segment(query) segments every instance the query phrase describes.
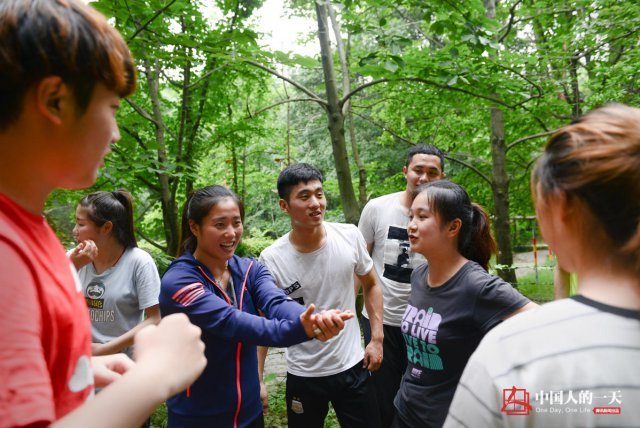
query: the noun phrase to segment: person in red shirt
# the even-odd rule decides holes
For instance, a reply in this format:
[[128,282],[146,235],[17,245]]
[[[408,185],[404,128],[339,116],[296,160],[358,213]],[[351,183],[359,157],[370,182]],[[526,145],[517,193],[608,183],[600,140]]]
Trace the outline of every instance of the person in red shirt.
[[[121,98],[135,91],[135,64],[123,39],[100,14],[79,0],[3,0],[0,6],[0,172],[0,426],[107,426],[118,427],[139,426],[154,409],[169,396],[184,390],[196,379],[206,364],[200,329],[190,324],[184,315],[169,316],[158,325],[142,329],[136,336],[136,363],[122,354],[92,358],[89,317],[76,274],[60,243],[42,216],[43,207],[50,192],[57,187],[76,189],[92,185],[105,155],[120,137],[115,117]],[[106,388],[93,399],[93,386]]]

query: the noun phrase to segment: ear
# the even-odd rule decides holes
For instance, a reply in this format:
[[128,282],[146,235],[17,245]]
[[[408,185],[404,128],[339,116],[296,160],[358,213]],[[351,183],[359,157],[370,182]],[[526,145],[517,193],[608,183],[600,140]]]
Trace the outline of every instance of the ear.
[[36,99],[36,107],[38,112],[47,120],[55,125],[60,125],[64,119],[70,113],[69,109],[74,109],[74,100],[70,89],[59,76],[49,76],[39,81],[36,85],[35,93]]
[[104,234],[109,235],[113,230],[113,224],[111,221],[107,221],[102,225],[101,230]]
[[462,221],[458,218],[457,218],[448,223],[446,227],[447,233],[451,236],[455,236],[459,234],[462,225]]
[[562,222],[567,223],[574,222],[576,218],[575,213],[584,209],[580,202],[577,198],[573,197],[568,197],[566,193],[560,192],[557,197],[557,202],[556,202],[559,206]]
[[279,199],[279,206],[281,210],[282,211],[288,214],[289,212],[288,202],[283,199]]
[[192,220],[190,219],[188,220],[189,224],[189,228],[192,234],[197,237],[199,232],[199,225],[195,222]]
[[403,174],[405,177],[406,178],[408,170],[406,165],[404,166],[403,167]]

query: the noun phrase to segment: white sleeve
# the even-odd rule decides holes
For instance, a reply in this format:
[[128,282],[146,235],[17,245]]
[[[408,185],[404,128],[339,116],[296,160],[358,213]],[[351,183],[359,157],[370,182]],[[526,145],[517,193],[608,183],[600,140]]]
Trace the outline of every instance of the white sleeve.
[[375,212],[375,208],[373,206],[373,201],[369,201],[364,207],[359,220],[358,227],[364,239],[367,244],[372,244],[375,239],[375,226],[374,222],[376,218]]
[[355,228],[354,229],[355,240],[353,244],[355,246],[357,262],[356,264],[355,273],[358,275],[364,275],[368,273],[373,267],[373,261],[367,250],[366,242],[362,234],[359,229]]
[[143,250],[140,250],[141,257],[136,265],[134,279],[137,292],[139,309],[145,309],[158,304],[159,303],[160,285],[160,279],[157,267],[151,256]]

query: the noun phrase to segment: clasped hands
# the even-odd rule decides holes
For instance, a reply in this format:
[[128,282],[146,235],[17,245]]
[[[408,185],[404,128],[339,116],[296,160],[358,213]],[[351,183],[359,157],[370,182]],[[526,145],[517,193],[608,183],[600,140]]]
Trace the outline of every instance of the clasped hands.
[[314,313],[316,305],[312,304],[300,316],[301,322],[308,337],[314,337],[319,340],[324,342],[334,337],[340,333],[344,327],[346,321],[354,317],[354,313],[349,310],[344,311],[337,309],[324,310],[319,313]]

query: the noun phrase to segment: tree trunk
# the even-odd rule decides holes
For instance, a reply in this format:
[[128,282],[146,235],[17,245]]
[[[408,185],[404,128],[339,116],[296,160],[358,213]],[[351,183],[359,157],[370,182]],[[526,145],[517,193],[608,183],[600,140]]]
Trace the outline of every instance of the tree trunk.
[[581,101],[579,84],[578,79],[578,69],[577,71],[578,64],[578,59],[576,56],[572,56],[570,60],[570,67],[569,69],[571,80],[572,98],[571,96],[572,108],[572,119],[576,120],[582,116]]
[[[498,270],[498,276],[517,287],[517,279],[514,268],[512,267],[513,261],[509,220],[509,180],[506,169],[506,155],[507,149],[504,137],[504,120],[503,111],[495,105],[490,107],[491,115],[491,123],[490,127],[491,135],[492,167],[492,188],[494,207],[494,228],[498,249],[497,261],[498,265],[509,266]],[[486,18],[496,20],[495,0],[485,0]],[[497,94],[492,94],[492,97],[497,98]]]
[[513,263],[513,258],[511,242],[509,218],[509,179],[506,170],[506,146],[504,138],[504,120],[502,110],[493,105],[491,108],[491,138],[492,160],[492,184],[494,208],[494,229],[499,251],[497,257],[497,264],[510,267],[498,270],[498,275],[506,281],[517,286],[517,279],[515,273],[515,269],[511,267]]
[[328,120],[328,126],[331,137],[332,149],[344,215],[347,222],[357,224],[359,216],[359,208],[356,200],[351,177],[344,133],[344,116],[339,101],[328,32],[328,14],[326,5],[316,1],[316,9],[318,25],[318,36],[320,44],[323,70],[328,104],[327,110]]
[[[177,216],[177,208],[175,198],[172,197],[169,175],[163,172],[157,172],[160,189],[161,205],[163,217],[163,222],[168,254],[174,255],[177,254],[179,242],[179,232]],[[152,67],[149,58],[144,58],[144,70],[147,80],[155,124],[155,135],[158,146],[157,154],[160,171],[166,169],[167,159],[167,153],[159,95],[159,85],[158,81],[159,73],[159,64],[156,60],[155,67]]]
[[[366,171],[360,157],[356,137],[351,102],[349,99],[343,107],[342,112],[347,111],[349,136],[352,149],[352,155],[358,171],[359,182],[358,186],[359,194],[359,201],[360,207],[364,207],[367,201],[366,182]],[[348,52],[345,48],[342,39],[341,31],[339,23],[336,18],[334,9],[329,0],[326,0],[327,8],[334,32],[337,50],[340,61],[343,86],[343,94],[347,94],[351,92],[349,67],[348,60]]]

